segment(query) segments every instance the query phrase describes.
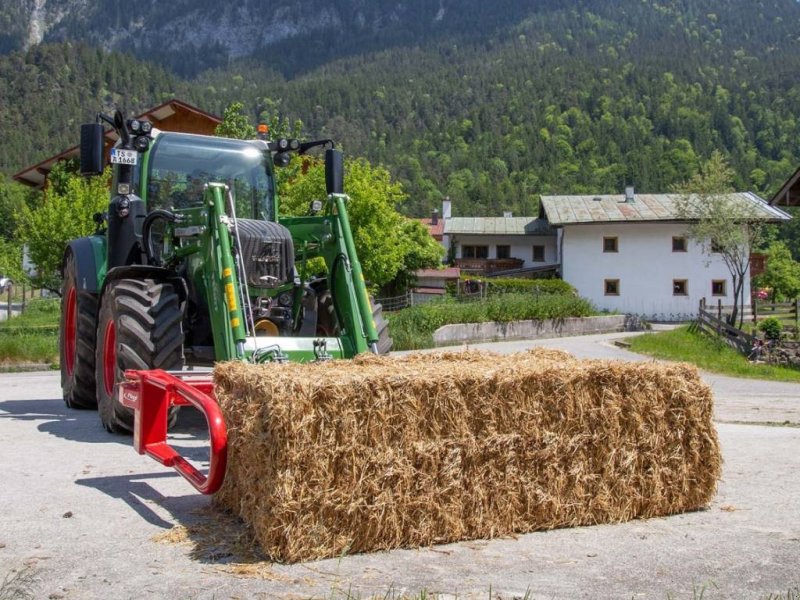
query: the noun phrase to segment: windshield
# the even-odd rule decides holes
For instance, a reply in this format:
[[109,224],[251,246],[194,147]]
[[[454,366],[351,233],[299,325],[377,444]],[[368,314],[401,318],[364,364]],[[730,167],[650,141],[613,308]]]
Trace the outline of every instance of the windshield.
[[226,183],[232,190],[235,198],[236,216],[273,221],[273,179],[270,165],[263,150],[255,143],[231,139],[176,133],[163,133],[158,136],[150,153],[147,186],[147,200],[150,209],[179,209],[201,206],[205,183]]

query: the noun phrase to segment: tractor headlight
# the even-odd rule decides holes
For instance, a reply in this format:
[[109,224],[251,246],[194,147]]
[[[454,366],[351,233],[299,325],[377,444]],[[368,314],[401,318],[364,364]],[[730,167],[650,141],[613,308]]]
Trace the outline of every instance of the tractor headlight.
[[138,119],[133,119],[129,121],[129,127],[130,131],[134,133],[138,133],[141,129],[141,123]]
[[141,124],[141,130],[143,134],[148,134],[151,132],[152,128],[152,124],[148,121],[142,121]]
[[138,152],[143,153],[147,151],[149,147],[150,139],[145,135],[140,135],[135,138],[133,142],[133,146]]

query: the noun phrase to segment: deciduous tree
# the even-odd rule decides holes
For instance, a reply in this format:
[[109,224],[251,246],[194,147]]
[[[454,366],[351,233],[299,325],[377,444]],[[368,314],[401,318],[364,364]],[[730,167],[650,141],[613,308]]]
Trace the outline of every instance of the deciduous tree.
[[45,195],[40,205],[34,208],[24,207],[19,217],[18,240],[27,246],[29,258],[34,265],[37,273],[33,280],[35,285],[55,291],[60,289],[60,275],[59,270],[64,250],[70,240],[89,235],[95,231],[96,225],[93,220],[93,214],[107,210],[109,199],[108,183],[110,176],[110,168],[105,174],[97,177],[85,178],[78,175],[71,175],[66,180],[64,191],[60,193],[53,191]]
[[710,261],[714,254],[723,260],[731,275],[733,287],[733,306],[730,318],[732,324],[738,320],[741,327],[740,307],[744,302],[744,285],[749,272],[751,249],[758,246],[764,234],[766,225],[756,212],[755,207],[731,195],[733,173],[721,153],[715,151],[691,179],[672,188],[679,196],[677,207],[680,218],[690,222],[688,230],[690,237],[700,242]]
[[[406,197],[400,184],[391,180],[390,174],[385,168],[372,165],[364,159],[347,159],[346,164],[345,190],[349,197],[348,212],[357,252],[366,278],[374,288],[381,288],[396,279],[401,285],[410,283],[414,269],[438,265],[444,251],[419,223],[410,221],[397,211],[397,207]],[[281,214],[305,215],[311,200],[325,198],[325,186],[324,163],[304,157],[304,167],[295,171],[295,176],[286,180],[280,190]]]

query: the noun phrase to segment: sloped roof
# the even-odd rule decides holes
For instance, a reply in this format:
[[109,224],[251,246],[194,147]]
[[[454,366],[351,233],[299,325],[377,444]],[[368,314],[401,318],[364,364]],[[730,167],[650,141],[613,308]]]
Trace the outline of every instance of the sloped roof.
[[[211,135],[218,124],[222,122],[221,118],[177,99],[172,99],[141,114],[134,118],[148,120],[157,128],[163,131],[182,131],[188,133]],[[24,169],[13,176],[15,180],[23,184],[39,189],[43,187],[50,172],[57,162],[78,157],[80,148],[76,145],[38,163]],[[114,143],[117,138],[116,132],[110,128],[105,131],[105,136],[107,147]]]
[[444,218],[438,218],[435,226],[432,222],[432,218],[428,217],[429,218],[419,218],[415,220],[417,220],[427,227],[431,236],[440,241],[444,232]]
[[[678,201],[682,196],[675,194],[636,194],[633,202],[625,202],[625,195],[569,196],[541,196],[540,213],[554,226],[588,223],[673,221],[686,221],[679,215]],[[725,195],[735,202],[741,203],[750,210],[755,218],[773,222],[783,221],[791,218],[787,213],[769,204],[753,192],[739,192]]]
[[790,178],[786,181],[778,192],[770,199],[769,204],[775,206],[783,205],[786,206],[797,206],[800,202],[800,168],[798,168]]
[[453,217],[445,220],[444,234],[453,234],[496,235],[537,235],[542,236],[555,235],[555,230],[549,225],[545,219],[533,217]]

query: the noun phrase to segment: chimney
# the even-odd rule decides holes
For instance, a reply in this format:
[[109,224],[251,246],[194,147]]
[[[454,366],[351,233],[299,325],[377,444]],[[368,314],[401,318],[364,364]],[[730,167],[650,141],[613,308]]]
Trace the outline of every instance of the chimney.
[[625,189],[625,202],[627,203],[631,203],[635,202],[635,191],[633,186],[627,186]]
[[432,212],[431,221],[431,225],[435,226],[436,225],[438,224],[438,210],[433,208]]
[[449,196],[446,196],[442,202],[442,218],[447,219],[451,218],[451,201]]

